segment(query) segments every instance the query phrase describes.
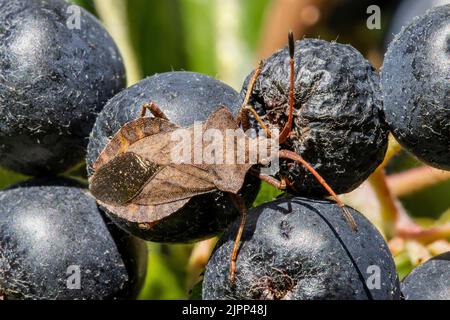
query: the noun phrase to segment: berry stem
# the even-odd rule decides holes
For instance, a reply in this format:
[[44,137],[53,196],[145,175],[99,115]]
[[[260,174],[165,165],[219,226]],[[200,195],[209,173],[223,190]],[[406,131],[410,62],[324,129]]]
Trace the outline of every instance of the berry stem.
[[442,225],[428,228],[424,228],[417,226],[418,228],[405,227],[399,226],[396,233],[399,237],[406,239],[411,239],[415,240],[424,244],[428,244],[441,239],[446,239],[450,238],[450,223]]
[[450,225],[439,226],[426,229],[416,224],[400,206],[397,196],[403,196],[418,191],[442,181],[450,179],[450,173],[439,170],[430,168],[425,166],[390,176],[385,175],[384,168],[387,164],[401,149],[397,141],[390,136],[389,147],[383,162],[375,172],[369,177],[369,181],[376,195],[380,205],[383,224],[383,232],[388,239],[398,237],[408,239],[413,239],[425,243],[429,243],[436,240],[450,237]]
[[388,150],[382,163],[377,169],[369,178],[368,180],[375,193],[380,206],[381,215],[383,224],[382,228],[384,233],[387,238],[393,237],[395,233],[396,224],[399,219],[398,199],[393,195],[387,183],[384,169],[389,162],[401,149],[401,147],[391,134],[389,138]]
[[392,193],[393,194],[399,197],[405,196],[422,190],[442,182],[450,180],[450,172],[432,168],[427,166],[423,166],[421,167],[415,168],[399,173],[387,176],[387,183]]
[[385,157],[382,163],[378,168],[379,170],[386,167],[393,157],[397,155],[402,149],[401,145],[395,139],[392,134],[389,134],[388,148],[386,152]]
[[380,208],[383,226],[382,226],[384,234],[388,238],[393,237],[395,233],[396,224],[399,218],[399,214],[398,209],[396,203],[397,199],[395,197],[391,192],[387,183],[385,174],[384,169],[379,168],[369,177],[369,181],[375,193],[380,206]]

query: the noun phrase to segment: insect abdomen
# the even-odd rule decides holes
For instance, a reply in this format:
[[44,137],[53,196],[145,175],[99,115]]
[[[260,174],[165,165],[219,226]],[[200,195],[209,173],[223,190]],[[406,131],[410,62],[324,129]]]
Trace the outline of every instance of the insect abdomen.
[[140,118],[129,122],[122,126],[104,149],[103,149],[98,158],[93,165],[93,169],[96,170],[103,166],[116,156],[125,153],[132,144],[146,137],[162,132],[173,130],[176,126],[165,120],[157,118]]

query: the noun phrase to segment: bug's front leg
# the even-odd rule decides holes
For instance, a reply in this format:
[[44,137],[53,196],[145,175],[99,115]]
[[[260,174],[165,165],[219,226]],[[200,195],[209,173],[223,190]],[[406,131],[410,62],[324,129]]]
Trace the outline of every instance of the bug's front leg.
[[[261,118],[253,107],[249,105],[246,105],[242,110],[244,118],[245,116],[245,121],[242,121],[244,131],[248,130],[250,127],[249,122],[248,115],[249,111],[253,116],[260,126],[264,131],[267,138],[271,138],[272,136],[271,130],[268,127]],[[248,127],[247,129],[246,127],[247,125],[244,124],[248,123]]]
[[246,95],[238,113],[237,120],[237,122],[238,126],[243,125],[244,132],[250,128],[248,120],[248,110],[246,110],[247,105],[248,106],[251,95],[253,93],[253,89],[258,78],[261,73],[263,65],[263,61],[260,61],[247,87],[246,94]]
[[153,116],[157,118],[161,118],[167,120],[169,120],[162,110],[153,102],[148,102],[150,103],[145,103],[142,107],[140,117],[145,117],[147,109],[149,111],[150,111]]

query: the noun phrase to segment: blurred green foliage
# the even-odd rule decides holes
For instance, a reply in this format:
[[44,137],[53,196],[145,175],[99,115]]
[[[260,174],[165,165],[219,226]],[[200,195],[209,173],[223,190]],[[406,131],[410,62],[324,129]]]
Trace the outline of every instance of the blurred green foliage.
[[3,189],[21,181],[28,179],[28,177],[8,170],[1,168],[0,169],[0,189]]
[[[450,181],[446,181],[435,185],[421,191],[401,198],[402,203],[412,217],[425,217],[437,219],[446,209],[450,207],[450,198],[449,194],[450,188]],[[413,157],[406,151],[403,151],[392,159],[387,168],[387,173],[393,173],[410,169],[423,165],[423,164]]]
[[[187,70],[199,72],[214,76],[218,74],[218,57],[221,53],[217,51],[217,1],[228,1],[223,0],[115,0],[113,1],[125,1],[131,41],[144,76],[174,70]],[[165,245],[150,243],[148,273],[146,283],[138,299],[185,299],[189,297],[189,292],[192,288],[188,287],[186,279],[187,266],[193,245]],[[239,14],[234,18],[239,20],[240,29],[237,40],[247,51],[248,57],[244,57],[241,61],[248,61],[247,65],[238,66],[250,71],[258,44],[262,40],[261,25],[270,0],[247,0],[237,2],[239,6]],[[425,216],[438,217],[446,208],[450,207],[450,181],[436,186],[420,193],[402,199],[405,206],[415,216]],[[16,182],[27,179],[27,177],[0,168],[0,188],[5,188]],[[410,156],[403,154],[395,159],[389,168],[391,172],[402,170],[418,165]],[[281,193],[264,183],[254,205],[258,205],[276,198]],[[407,256],[403,254],[395,258],[401,278],[413,268]],[[95,14],[95,5],[92,0],[72,0]],[[67,174],[83,180],[86,175],[83,164],[75,170]],[[193,297],[200,297],[198,284],[194,289]],[[446,219],[450,220],[450,213]]]

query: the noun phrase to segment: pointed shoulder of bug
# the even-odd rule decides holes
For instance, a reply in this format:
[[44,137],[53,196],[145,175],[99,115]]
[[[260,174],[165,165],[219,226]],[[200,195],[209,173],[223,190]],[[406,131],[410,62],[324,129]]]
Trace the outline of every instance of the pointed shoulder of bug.
[[205,124],[205,130],[210,128],[217,129],[223,131],[227,129],[231,129],[236,130],[238,127],[236,120],[233,115],[229,108],[225,106],[219,106],[216,111],[209,116]]

